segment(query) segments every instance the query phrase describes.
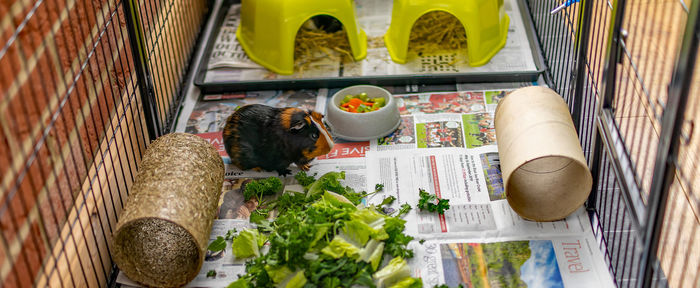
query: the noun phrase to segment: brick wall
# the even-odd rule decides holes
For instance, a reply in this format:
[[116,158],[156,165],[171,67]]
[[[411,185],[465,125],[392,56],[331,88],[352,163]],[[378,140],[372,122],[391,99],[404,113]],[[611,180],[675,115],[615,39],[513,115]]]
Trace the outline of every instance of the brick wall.
[[[0,287],[25,287],[38,284],[78,286],[104,285],[110,272],[109,237],[117,219],[147,140],[124,15],[120,0],[0,0],[0,230]],[[152,55],[160,57],[166,49],[178,59],[155,70],[156,91],[161,97],[162,111],[169,111],[184,71],[206,8],[206,1],[155,1],[140,1],[143,25]],[[168,87],[157,84],[167,77]],[[170,28],[176,24],[187,27]],[[153,37],[158,31],[163,37]]]

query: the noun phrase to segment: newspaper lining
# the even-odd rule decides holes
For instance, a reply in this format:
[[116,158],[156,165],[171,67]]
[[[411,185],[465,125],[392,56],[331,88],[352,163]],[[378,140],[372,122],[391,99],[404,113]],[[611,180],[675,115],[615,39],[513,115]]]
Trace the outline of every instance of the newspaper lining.
[[514,72],[537,71],[517,1],[513,0],[504,1],[505,12],[511,19],[505,46],[486,65],[475,67],[468,66],[466,50],[437,51],[434,53],[417,55],[409,50],[406,64],[397,64],[392,61],[386,48],[383,37],[389,27],[393,2],[381,0],[356,0],[357,21],[367,35],[367,58],[357,62],[343,62],[331,60],[330,57],[322,57],[305,66],[303,72],[297,72],[292,75],[280,75],[270,71],[255,63],[248,57],[236,38],[236,30],[240,22],[240,4],[232,5],[226,15],[211,52],[205,77],[205,83],[251,81],[282,79],[306,79],[336,77],[376,76],[457,73]]
[[[414,276],[423,278],[425,288],[444,283],[454,288],[461,283],[470,283],[471,287],[500,286],[506,281],[519,287],[614,287],[583,207],[564,220],[552,222],[525,221],[512,210],[505,199],[493,122],[496,105],[508,90],[477,90],[396,95],[403,124],[392,134],[380,139],[360,142],[338,142],[330,153],[315,160],[309,173],[321,175],[330,171],[346,171],[346,184],[357,190],[372,191],[376,183],[384,184],[384,191],[365,200],[369,204],[377,204],[390,195],[397,197],[393,209],[404,203],[416,207],[419,187],[441,198],[450,199],[450,209],[443,215],[419,211],[415,207],[406,217],[406,233],[417,238],[410,245],[417,254],[409,261]],[[189,119],[197,119],[188,129],[203,121],[207,130],[201,136],[219,148],[225,159],[220,131],[225,115],[232,111],[221,104],[232,106],[254,103],[274,103],[281,106],[296,105],[324,111],[329,91],[322,89],[305,91],[306,95],[316,95],[300,102],[293,99],[294,91],[250,92],[250,98],[234,98],[215,102],[215,109],[201,103]],[[210,237],[212,241],[230,230],[251,227],[247,220],[257,204],[254,200],[244,201],[240,191],[242,184],[254,178],[277,176],[275,172],[242,171],[231,165],[226,165],[226,176],[218,214]],[[233,258],[229,241],[225,251],[208,255],[199,274],[187,287],[225,287],[244,272],[244,261]],[[303,191],[293,178],[289,176],[282,178],[286,191]],[[139,286],[120,273],[117,282],[127,286]],[[204,110],[214,113],[216,117],[202,118]],[[206,277],[210,270],[216,271],[216,276]],[[299,171],[292,165],[292,173]]]

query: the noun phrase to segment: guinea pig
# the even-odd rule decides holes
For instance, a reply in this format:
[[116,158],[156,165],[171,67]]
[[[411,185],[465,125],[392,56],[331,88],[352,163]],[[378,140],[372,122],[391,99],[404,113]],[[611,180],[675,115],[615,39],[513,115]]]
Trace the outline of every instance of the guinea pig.
[[253,104],[241,107],[229,116],[223,131],[224,146],[233,164],[244,170],[251,169],[255,170],[276,171],[282,176],[292,173],[287,167],[294,162],[301,170],[309,170],[309,164],[314,158],[329,153],[334,145],[332,138],[322,122],[323,115],[319,113],[306,111],[298,108],[276,108],[259,104]]

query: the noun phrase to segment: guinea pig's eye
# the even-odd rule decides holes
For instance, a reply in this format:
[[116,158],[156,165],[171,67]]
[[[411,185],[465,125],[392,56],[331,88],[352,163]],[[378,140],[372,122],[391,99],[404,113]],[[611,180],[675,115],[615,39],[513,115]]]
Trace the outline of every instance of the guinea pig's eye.
[[318,140],[319,134],[315,132],[310,135],[312,139],[316,140],[317,138]]

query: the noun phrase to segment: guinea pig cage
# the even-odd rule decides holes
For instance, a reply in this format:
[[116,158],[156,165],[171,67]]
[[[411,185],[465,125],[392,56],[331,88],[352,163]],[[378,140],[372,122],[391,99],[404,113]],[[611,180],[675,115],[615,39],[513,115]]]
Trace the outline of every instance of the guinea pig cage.
[[537,73],[485,73],[474,76],[452,73],[397,77],[363,77],[331,80],[240,84],[233,87],[225,85],[196,86],[201,61],[221,20],[222,6],[236,1],[115,0],[97,1],[75,0],[25,0],[0,2],[1,35],[0,64],[0,263],[0,287],[115,287],[118,269],[113,262],[111,238],[148,145],[158,137],[175,131],[186,98],[215,93],[232,93],[247,90],[313,88],[334,88],[363,83],[386,85],[417,91],[428,85],[476,85],[489,82],[517,82],[519,86],[546,85],[558,92],[568,105],[586,159],[593,176],[593,189],[585,205],[599,249],[615,284],[620,287],[700,287],[700,130],[693,129],[700,118],[700,2],[680,0],[517,0],[527,34],[528,45],[536,56]]

